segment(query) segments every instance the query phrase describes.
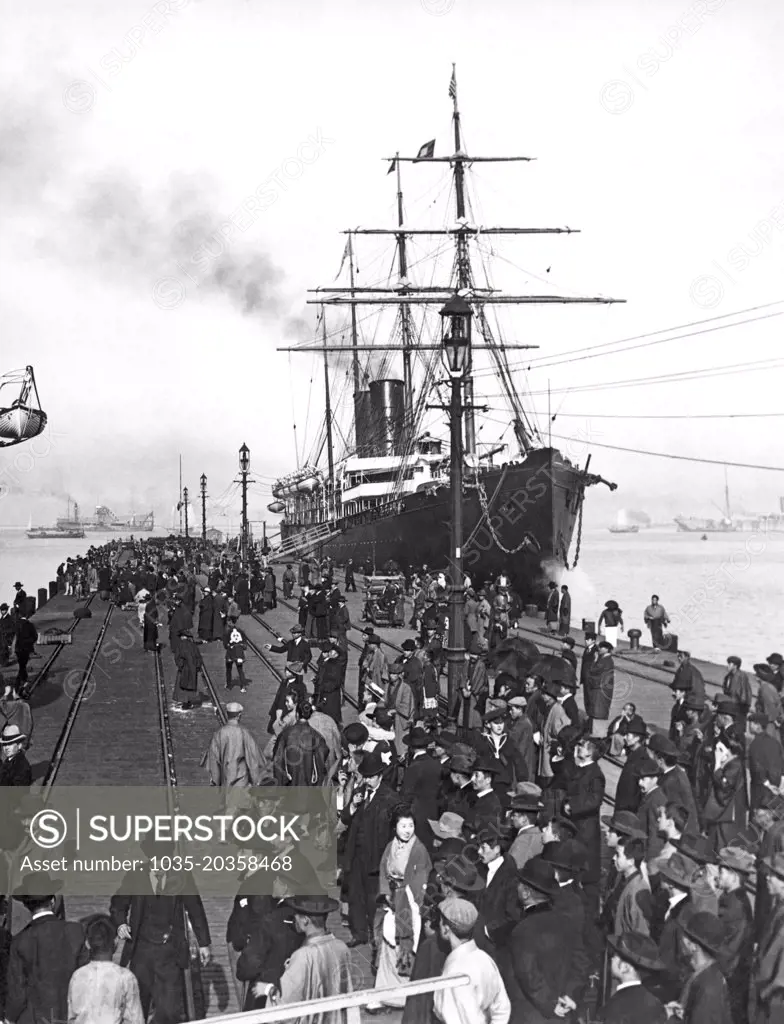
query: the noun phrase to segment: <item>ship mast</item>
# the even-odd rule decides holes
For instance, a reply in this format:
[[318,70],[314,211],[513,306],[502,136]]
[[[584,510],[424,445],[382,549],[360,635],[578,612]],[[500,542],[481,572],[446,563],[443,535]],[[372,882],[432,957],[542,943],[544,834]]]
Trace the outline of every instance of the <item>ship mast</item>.
[[[357,328],[356,305],[352,303],[351,308],[351,328],[353,381],[355,397],[360,390],[360,371]],[[353,238],[350,233],[348,237],[347,248],[349,260],[349,268],[350,290],[353,298],[355,290]],[[322,305],[322,316],[325,309]]]
[[[465,438],[464,455],[474,456],[476,447],[474,409],[474,390],[472,374],[472,357],[469,349],[464,387],[465,401],[464,422]],[[456,237],[456,253],[457,291],[463,291],[471,286],[471,280],[467,233],[459,228]],[[454,166],[454,178],[457,222],[461,227],[465,222],[465,166],[462,159],[456,159]],[[456,69],[454,64],[448,93],[453,101],[454,151],[456,156],[462,156],[460,121],[457,97]]]
[[[330,490],[326,511],[328,515],[330,503],[334,505],[335,486],[334,458],[332,428],[332,417],[329,378],[329,370],[327,340],[325,308],[322,304],[321,312],[322,324],[322,336],[324,356],[325,400],[326,433]],[[352,305],[352,313],[355,308]]]
[[[401,327],[403,343],[403,366],[405,417],[405,429],[406,437],[413,428],[413,396],[411,362],[411,332],[410,309],[407,304],[402,304],[400,308],[401,314]],[[398,249],[399,277],[401,285],[408,284],[407,277],[406,235],[402,231],[397,235]],[[404,224],[403,199],[399,155],[398,151],[395,162],[397,178],[398,227],[402,228]],[[352,304],[352,312],[355,316],[356,306]]]

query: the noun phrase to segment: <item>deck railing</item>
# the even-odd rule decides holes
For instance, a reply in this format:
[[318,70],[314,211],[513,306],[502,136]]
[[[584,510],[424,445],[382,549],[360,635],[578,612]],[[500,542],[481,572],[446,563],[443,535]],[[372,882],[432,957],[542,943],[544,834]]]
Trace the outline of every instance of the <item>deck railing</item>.
[[211,1017],[199,1021],[194,1024],[270,1024],[288,1021],[311,1020],[324,1013],[346,1009],[346,1024],[361,1024],[360,1008],[368,1004],[384,1003],[385,998],[394,998],[396,1002],[405,997],[435,992],[469,985],[470,979],[466,974],[446,977],[431,978],[383,989],[369,989],[338,996],[334,996],[286,1005],[278,1005],[262,1009]]

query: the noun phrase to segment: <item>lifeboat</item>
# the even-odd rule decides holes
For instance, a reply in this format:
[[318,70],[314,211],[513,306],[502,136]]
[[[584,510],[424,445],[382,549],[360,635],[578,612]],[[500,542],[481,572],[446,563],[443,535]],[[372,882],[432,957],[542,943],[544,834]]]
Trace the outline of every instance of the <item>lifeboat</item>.
[[273,497],[280,499],[299,493],[312,493],[322,486],[322,474],[311,467],[306,467],[298,472],[278,480],[272,490]]
[[[37,437],[45,428],[48,416],[41,409],[32,366],[28,366],[23,370],[11,371],[0,378],[0,448],[9,447]],[[18,397],[6,404],[2,392],[4,388],[13,386],[14,390],[19,387]],[[31,393],[35,398],[35,402],[31,402]]]
[[286,508],[285,503],[281,501],[275,501],[267,505],[268,511],[274,514],[279,514],[284,512]]

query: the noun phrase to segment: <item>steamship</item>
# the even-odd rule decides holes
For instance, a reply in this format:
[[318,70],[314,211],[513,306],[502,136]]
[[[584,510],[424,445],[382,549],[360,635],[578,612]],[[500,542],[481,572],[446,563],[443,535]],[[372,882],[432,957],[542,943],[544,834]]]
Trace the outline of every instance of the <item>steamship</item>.
[[[457,294],[470,304],[468,369],[463,381],[460,441],[463,460],[463,568],[477,584],[505,572],[522,595],[534,596],[541,586],[544,565],[568,567],[574,530],[581,522],[586,487],[602,483],[614,490],[616,485],[589,471],[590,454],[583,468],[546,442],[524,408],[510,351],[534,347],[504,341],[497,329],[496,308],[504,304],[611,303],[622,300],[600,297],[566,297],[552,294],[508,295],[490,286],[488,248],[498,236],[572,233],[567,227],[488,227],[472,223],[471,167],[475,163],[527,161],[529,157],[475,157],[464,150],[454,67],[451,82],[453,153],[436,157],[434,142],[424,144],[415,157],[389,156],[389,173],[397,173],[397,226],[349,230],[337,281],[347,268],[347,286],[312,289],[308,302],[321,308],[314,342],[281,351],[320,353],[325,381],[325,416],[309,459],[295,471],[275,481],[270,511],[281,515],[280,542],[272,555],[281,562],[313,554],[378,572],[420,567],[448,570],[451,513],[450,442],[440,438],[446,406],[438,403],[444,391],[442,320],[456,321],[438,309]],[[456,204],[439,227],[412,228],[405,223],[400,169],[414,165],[442,170],[444,191]],[[478,388],[486,380],[494,393],[502,389],[515,445],[480,443]],[[360,283],[354,240],[367,236],[396,243],[393,277]],[[341,429],[339,395],[347,392],[351,423]],[[435,237],[440,248],[422,257],[421,246]],[[359,329],[375,313],[379,316],[372,332]],[[336,307],[343,307],[351,318],[339,323]],[[386,327],[392,343],[378,341]],[[417,245],[416,263],[410,256],[412,245]],[[490,429],[499,434],[498,419]]]

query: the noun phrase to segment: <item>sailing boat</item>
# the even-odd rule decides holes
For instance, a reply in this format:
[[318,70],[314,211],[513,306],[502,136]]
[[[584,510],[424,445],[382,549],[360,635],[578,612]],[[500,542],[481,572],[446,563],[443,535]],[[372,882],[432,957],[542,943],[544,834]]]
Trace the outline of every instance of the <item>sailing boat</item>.
[[723,509],[713,502],[715,506],[722,514],[722,518],[717,520],[704,518],[677,516],[674,521],[679,532],[694,532],[702,534],[736,532],[741,528],[740,524],[733,519],[731,511],[728,482],[727,468],[725,465],[724,472],[725,483],[724,494],[724,505]]
[[[544,560],[568,567],[573,532],[578,525],[577,564],[585,488],[602,483],[614,490],[617,486],[588,471],[590,459],[582,469],[542,440],[522,405],[507,350],[533,347],[505,342],[489,320],[501,304],[614,303],[614,298],[546,295],[506,295],[490,286],[486,256],[480,251],[493,236],[571,233],[571,228],[478,226],[469,219],[468,175],[472,164],[530,160],[526,157],[475,157],[464,150],[454,67],[449,89],[455,149],[450,156],[434,156],[434,142],[425,144],[415,157],[388,157],[397,176],[397,227],[349,230],[338,277],[348,260],[348,287],[313,288],[309,303],[321,306],[319,343],[285,350],[323,352],[326,416],[314,456],[296,471],[275,481],[270,511],[283,511],[280,543],[272,552],[277,561],[314,554],[342,563],[350,559],[367,571],[397,571],[426,564],[434,569],[447,568],[449,555],[450,494],[448,445],[424,427],[429,400],[438,396],[442,344],[427,314],[458,295],[470,302],[480,343],[472,342],[464,385],[463,430],[464,440],[463,565],[476,584],[505,572],[523,597],[534,594]],[[407,227],[404,222],[401,165],[448,164],[455,204],[451,222],[439,229]],[[479,444],[476,422],[474,355],[489,356],[493,390],[501,385],[518,451],[496,466],[494,457],[507,450],[507,444]],[[397,280],[386,286],[361,287],[356,280],[355,239],[370,235],[395,239]],[[393,309],[392,344],[359,344],[357,307]],[[435,236],[449,247],[447,280],[436,286],[439,258],[409,260],[409,246],[425,242]],[[353,422],[351,431],[335,431],[332,389],[353,384]],[[351,345],[329,345],[326,311],[338,307],[349,308]],[[338,381],[330,382],[330,354],[343,355]],[[389,371],[391,352],[400,352],[402,376]],[[335,459],[334,436],[346,439],[345,451]],[[412,282],[414,268],[424,283]],[[320,463],[326,447],[326,468]]]

